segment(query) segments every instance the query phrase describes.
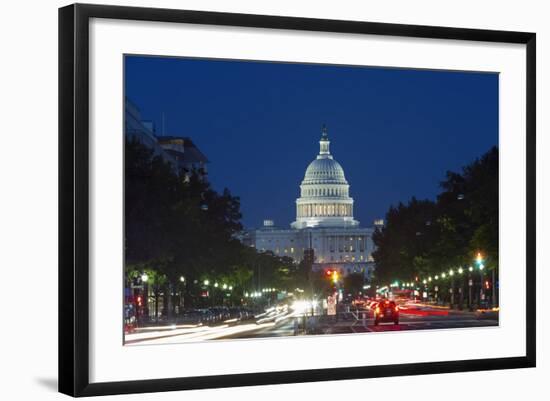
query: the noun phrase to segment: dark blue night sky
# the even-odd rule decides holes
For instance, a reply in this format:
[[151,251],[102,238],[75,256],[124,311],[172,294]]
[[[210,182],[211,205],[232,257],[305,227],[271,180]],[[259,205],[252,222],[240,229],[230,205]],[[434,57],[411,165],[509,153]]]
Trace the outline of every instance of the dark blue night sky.
[[162,134],[162,112],[165,116],[165,134],[189,136],[209,159],[209,178],[216,190],[227,187],[240,198],[244,226],[250,227],[260,226],[264,218],[273,218],[278,226],[285,227],[295,218],[295,200],[299,195],[299,186],[307,166],[318,154],[322,123],[327,124],[333,157],[343,166],[355,202],[354,214],[363,226],[370,226],[373,219],[383,217],[390,206],[413,197],[434,199],[447,170],[457,171],[498,143],[498,74],[357,67],[131,56],[126,58],[125,84],[126,94],[140,109],[144,119],[154,121],[158,134]]

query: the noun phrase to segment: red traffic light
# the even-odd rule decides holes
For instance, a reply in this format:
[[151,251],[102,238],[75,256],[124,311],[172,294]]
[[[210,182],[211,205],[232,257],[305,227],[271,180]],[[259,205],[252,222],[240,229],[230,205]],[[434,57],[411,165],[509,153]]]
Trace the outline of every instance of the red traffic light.
[[326,270],[325,273],[327,276],[330,276],[334,273],[330,270]]
[[485,281],[485,288],[488,289],[490,288],[490,285],[489,281]]
[[142,297],[140,296],[137,297],[137,302],[138,306],[142,306]]

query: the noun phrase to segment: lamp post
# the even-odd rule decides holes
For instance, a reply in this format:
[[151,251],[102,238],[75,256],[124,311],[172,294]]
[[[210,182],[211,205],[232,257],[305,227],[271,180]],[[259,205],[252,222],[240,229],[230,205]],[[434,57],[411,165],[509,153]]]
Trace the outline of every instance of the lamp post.
[[186,280],[184,276],[182,274],[179,279],[180,283],[179,302],[178,314],[179,314],[181,309],[185,308],[185,300],[186,284]]
[[483,269],[484,271],[484,266],[485,265],[481,264],[477,267],[479,268],[480,276],[480,299],[479,306],[481,306],[481,301],[484,301],[485,299],[485,293],[483,285],[484,283],[484,276]]
[[452,309],[454,305],[454,273],[453,269],[450,269],[449,274],[451,281],[449,292],[450,292],[450,308]]
[[472,308],[472,291],[473,281],[471,273],[472,273],[473,269],[473,268],[471,265],[468,269],[469,274],[468,275],[468,307],[471,312]]
[[478,307],[481,306],[481,301],[485,299],[485,295],[483,287],[483,280],[484,274],[483,276],[483,271],[485,267],[483,262],[484,262],[483,256],[482,256],[481,252],[478,252],[476,256],[476,263],[480,273],[480,289]]
[[460,276],[459,281],[460,284],[458,289],[459,295],[459,302],[458,309],[461,310],[463,309],[464,297],[464,275],[463,277],[464,269],[460,266],[457,271]]

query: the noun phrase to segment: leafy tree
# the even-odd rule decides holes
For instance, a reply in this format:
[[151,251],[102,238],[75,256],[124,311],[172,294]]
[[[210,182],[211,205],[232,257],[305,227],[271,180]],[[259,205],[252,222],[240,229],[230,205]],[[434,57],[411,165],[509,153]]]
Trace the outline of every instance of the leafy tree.
[[420,201],[413,197],[407,204],[400,203],[395,207],[391,206],[386,215],[386,225],[374,233],[373,238],[377,248],[373,254],[376,264],[376,278],[383,283],[393,280],[410,280],[413,276],[435,274],[447,269],[471,264],[477,252],[483,252],[487,266],[492,269],[497,269],[498,265],[498,150],[495,146],[478,159],[463,168],[461,173],[447,171],[445,180],[441,184],[442,191],[434,202],[428,200]]
[[363,291],[364,281],[364,275],[361,273],[352,273],[344,277],[343,281],[343,285],[346,292],[347,293],[355,295]]

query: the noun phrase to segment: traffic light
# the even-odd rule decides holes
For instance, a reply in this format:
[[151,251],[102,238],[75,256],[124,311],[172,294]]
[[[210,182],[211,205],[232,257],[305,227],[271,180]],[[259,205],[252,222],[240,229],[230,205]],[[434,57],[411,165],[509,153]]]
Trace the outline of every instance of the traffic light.
[[137,300],[137,304],[140,308],[142,305],[142,297],[140,296],[138,296],[136,300]]
[[487,279],[485,282],[485,288],[488,289],[490,288],[490,283]]

